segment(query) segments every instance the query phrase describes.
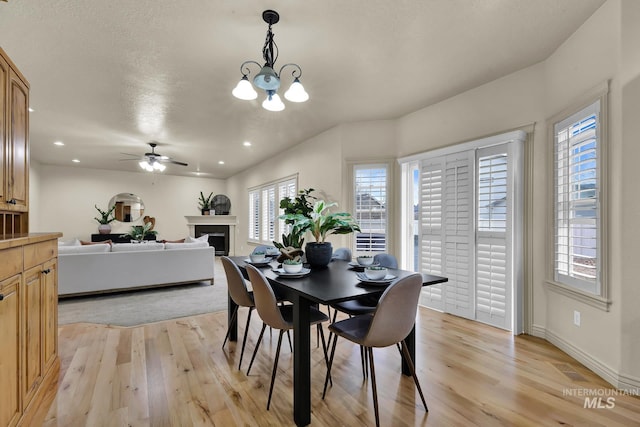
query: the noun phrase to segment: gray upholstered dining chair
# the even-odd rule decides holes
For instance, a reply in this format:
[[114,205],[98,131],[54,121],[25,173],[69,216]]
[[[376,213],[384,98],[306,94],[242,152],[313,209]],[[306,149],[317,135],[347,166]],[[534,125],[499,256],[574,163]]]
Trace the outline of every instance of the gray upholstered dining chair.
[[381,253],[375,255],[373,261],[374,263],[378,263],[380,266],[394,269],[398,269],[398,264],[397,260],[395,256],[387,253]]
[[331,259],[334,260],[341,260],[348,261],[348,262],[352,261],[352,253],[350,249],[345,247],[341,247],[333,251],[333,253]]
[[323,400],[325,396],[330,376],[338,337],[342,337],[363,347],[368,355],[376,422],[376,427],[380,424],[373,352],[373,348],[387,347],[393,345],[397,345],[405,361],[408,365],[426,411],[429,411],[415,371],[415,367],[406,346],[405,339],[414,326],[420,293],[422,286],[422,276],[416,273],[398,280],[390,285],[381,296],[373,316],[368,314],[356,316],[331,324],[328,328],[334,335],[323,392]]
[[[245,280],[237,265],[229,257],[223,256],[221,259],[227,280],[228,292],[230,296],[237,306],[232,314],[232,318],[230,324],[234,324],[236,320],[239,307],[248,307],[249,309],[246,323],[238,368],[240,371],[251,317],[252,312],[255,307],[253,293],[247,289]],[[231,331],[230,326],[225,336],[222,347],[224,347]]]
[[[269,410],[281,347],[282,340],[284,332],[293,329],[293,305],[278,305],[275,295],[271,286],[261,271],[251,265],[247,265],[246,269],[253,288],[255,305],[258,312],[263,321],[263,326],[257,342],[247,372],[247,376],[249,374],[262,339],[267,325],[275,329],[280,330],[273,367],[267,405],[267,410]],[[322,341],[325,362],[328,363],[327,348],[321,323],[329,320],[328,316],[316,309],[310,307],[310,325],[317,325]]]

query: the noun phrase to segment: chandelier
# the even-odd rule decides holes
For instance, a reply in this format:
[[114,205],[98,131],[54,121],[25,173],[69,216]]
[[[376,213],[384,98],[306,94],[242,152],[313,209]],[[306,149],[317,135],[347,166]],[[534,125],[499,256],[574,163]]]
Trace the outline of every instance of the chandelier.
[[[294,68],[292,72],[293,82],[283,97],[292,102],[304,102],[308,100],[309,96],[300,82],[302,71],[299,65],[292,63],[288,63],[282,66],[277,74],[275,71],[274,66],[278,56],[278,49],[273,37],[272,26],[279,21],[279,14],[272,10],[265,10],[262,15],[263,19],[268,25],[268,29],[264,46],[262,52],[265,63],[262,67],[257,61],[245,61],[240,67],[242,78],[232,92],[235,97],[244,100],[255,100],[258,95],[252,86],[265,91],[266,97],[262,104],[263,108],[270,111],[283,111],[285,106],[277,93],[280,86],[280,77],[284,69],[288,67]],[[250,73],[249,64],[255,64],[261,69],[253,79],[253,86],[249,81],[248,77]]]

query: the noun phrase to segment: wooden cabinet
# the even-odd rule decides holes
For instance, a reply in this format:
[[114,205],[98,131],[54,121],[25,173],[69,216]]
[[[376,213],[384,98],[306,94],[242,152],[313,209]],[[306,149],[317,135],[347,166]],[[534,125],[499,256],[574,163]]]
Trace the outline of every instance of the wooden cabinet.
[[42,414],[41,407],[51,404],[52,394],[44,392],[58,380],[59,360],[57,349],[57,240],[61,233],[43,233],[26,235],[0,241],[0,344],[0,427],[37,425],[39,420],[33,420],[34,414]]
[[26,233],[28,225],[26,218],[28,210],[29,156],[29,84],[0,47],[0,234],[4,235],[14,233]]
[[0,426],[16,426],[21,414],[20,387],[20,351],[21,347],[20,320],[20,299],[19,295],[21,278],[19,274],[0,282],[0,341],[2,345],[0,356],[0,393]]

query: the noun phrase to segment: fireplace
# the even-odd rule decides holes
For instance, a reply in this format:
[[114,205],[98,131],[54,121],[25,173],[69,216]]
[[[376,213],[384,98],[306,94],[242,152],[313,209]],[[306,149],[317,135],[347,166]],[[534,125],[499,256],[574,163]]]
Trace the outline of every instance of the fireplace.
[[203,235],[208,235],[208,239],[209,245],[215,248],[215,256],[229,256],[229,225],[212,225],[195,225],[195,237],[199,237]]
[[215,252],[217,256],[226,255],[235,256],[235,240],[237,224],[237,217],[230,215],[200,215],[198,216],[185,216],[190,236],[195,237],[199,237],[205,234],[209,234],[209,244],[215,248]]

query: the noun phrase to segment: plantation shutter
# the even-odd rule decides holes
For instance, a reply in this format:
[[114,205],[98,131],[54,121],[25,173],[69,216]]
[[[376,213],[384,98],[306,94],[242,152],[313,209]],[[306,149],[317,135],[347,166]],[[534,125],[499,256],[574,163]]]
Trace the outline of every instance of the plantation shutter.
[[[284,214],[284,210],[279,208],[280,201],[285,198],[295,199],[297,192],[296,186],[296,182],[295,178],[290,180],[279,183],[278,190],[278,216]],[[279,234],[288,234],[290,231],[290,225],[285,224],[284,220],[279,220]]]
[[477,191],[476,204],[477,208],[476,263],[476,320],[506,329],[511,329],[512,292],[510,255],[511,243],[512,215],[511,179],[509,175],[513,172],[508,166],[509,158],[506,144],[478,150],[477,157]]
[[249,192],[249,225],[248,236],[250,240],[259,240],[260,224],[260,192],[257,190]]
[[275,185],[267,188],[262,191],[263,204],[262,209],[263,209],[262,218],[263,223],[262,226],[262,241],[270,241],[274,240],[275,230],[275,217],[276,213],[275,198]]
[[554,126],[555,140],[555,181],[554,219],[555,237],[555,280],[596,294],[600,293],[600,280],[598,276],[599,232],[600,211],[599,206],[599,153],[598,144],[599,102],[597,102],[559,123]]
[[[419,271],[439,275],[443,275],[443,254],[442,250],[443,234],[442,222],[443,208],[442,198],[443,180],[442,159],[423,161],[421,165],[419,188],[419,230],[420,252],[418,260]],[[421,304],[434,309],[444,310],[443,285],[424,286],[421,294]]]
[[359,165],[354,167],[355,201],[355,213],[354,217],[361,230],[356,235],[356,252],[360,253],[367,252],[387,252],[387,165]]
[[445,158],[443,196],[444,209],[443,213],[444,243],[444,274],[449,280],[444,284],[445,290],[444,299],[446,311],[463,317],[474,318],[474,287],[473,283],[474,249],[474,239],[473,200],[474,188],[473,169],[474,155],[472,151],[449,155]]

